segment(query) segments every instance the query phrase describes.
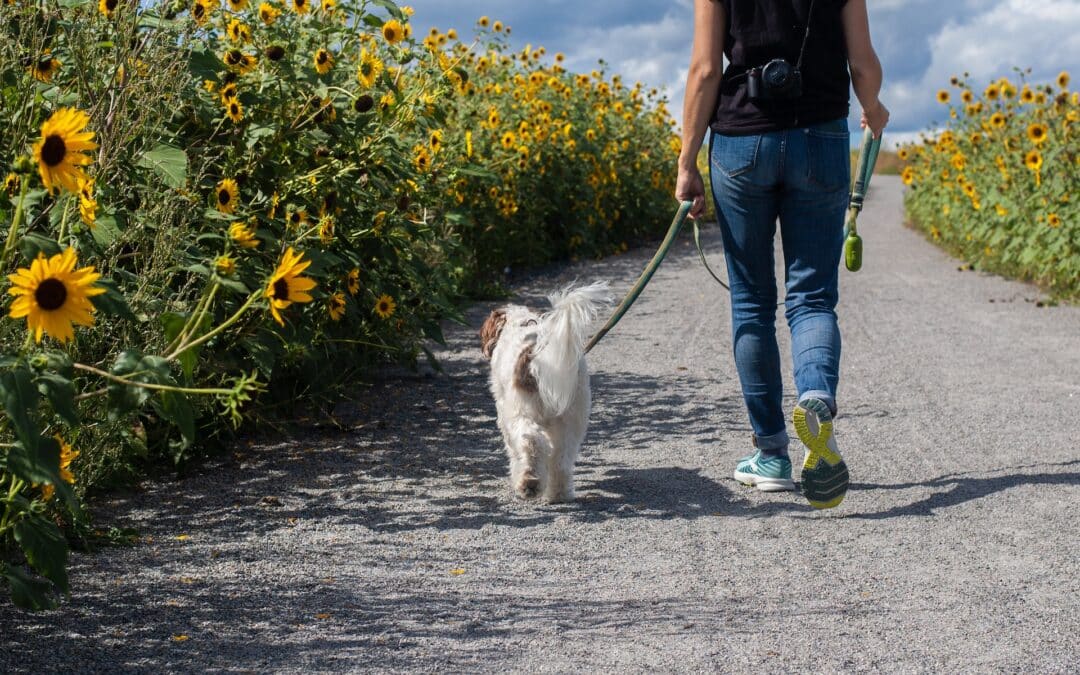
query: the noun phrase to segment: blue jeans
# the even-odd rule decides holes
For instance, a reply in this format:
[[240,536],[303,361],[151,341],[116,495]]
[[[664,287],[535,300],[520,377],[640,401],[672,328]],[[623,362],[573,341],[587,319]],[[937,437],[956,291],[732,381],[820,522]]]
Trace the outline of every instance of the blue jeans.
[[757,447],[763,450],[779,450],[787,447],[786,417],[782,408],[783,387],[775,328],[777,292],[774,268],[774,236],[779,219],[785,264],[785,314],[791,333],[794,378],[800,402],[811,396],[825,401],[835,414],[841,344],[836,313],[839,267],[843,244],[843,227],[850,189],[849,136],[846,118],[809,127],[747,136],[729,136],[713,133],[710,144],[711,184],[723,240],[731,291],[734,356]]

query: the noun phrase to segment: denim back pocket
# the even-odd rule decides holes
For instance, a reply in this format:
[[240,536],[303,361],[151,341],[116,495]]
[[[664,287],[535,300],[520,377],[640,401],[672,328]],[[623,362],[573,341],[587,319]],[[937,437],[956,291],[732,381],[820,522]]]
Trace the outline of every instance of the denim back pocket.
[[735,136],[715,134],[712,151],[712,165],[722,171],[729,177],[734,177],[744,174],[755,167],[760,139],[760,135]]
[[847,126],[847,120],[843,119],[808,127],[806,131],[808,159],[807,178],[809,183],[820,190],[829,192],[849,189],[850,185],[850,136]]

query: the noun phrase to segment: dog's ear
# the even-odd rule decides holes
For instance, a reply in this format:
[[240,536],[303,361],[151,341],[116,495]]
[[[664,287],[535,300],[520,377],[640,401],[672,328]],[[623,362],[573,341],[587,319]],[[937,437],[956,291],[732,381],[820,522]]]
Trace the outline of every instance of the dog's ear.
[[505,311],[501,310],[493,310],[484,323],[480,331],[480,335],[482,351],[485,358],[490,359],[506,321]]

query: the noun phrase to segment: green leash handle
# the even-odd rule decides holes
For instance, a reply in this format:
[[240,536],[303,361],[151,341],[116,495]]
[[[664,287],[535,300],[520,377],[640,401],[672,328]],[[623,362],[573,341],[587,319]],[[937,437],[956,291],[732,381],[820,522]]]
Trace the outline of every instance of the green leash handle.
[[586,354],[613,328],[636,300],[648,283],[673,244],[689,212],[693,205],[693,201],[682,201],[665,237],[658,249],[635,284],[621,302],[605,325],[590,339],[585,348]]
[[862,209],[880,149],[882,137],[874,138],[872,130],[868,127],[864,132],[862,144],[853,187],[845,229],[844,253],[845,265],[849,271],[855,272],[861,269],[862,264],[863,242],[857,231],[857,218]]

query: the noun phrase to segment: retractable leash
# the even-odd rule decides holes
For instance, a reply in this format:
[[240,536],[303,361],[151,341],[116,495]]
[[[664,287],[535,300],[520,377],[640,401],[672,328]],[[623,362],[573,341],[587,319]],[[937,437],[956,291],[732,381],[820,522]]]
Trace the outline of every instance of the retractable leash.
[[[856,231],[856,219],[862,207],[880,148],[881,138],[874,139],[871,131],[867,129],[864,135],[847,221],[845,225],[845,262],[848,269],[853,272],[860,270],[862,258],[862,242]],[[662,243],[633,286],[620,303],[605,325],[590,339],[585,348],[586,354],[617,324],[644,290],[676,239],[693,205],[692,201],[682,201]],[[701,244],[699,222],[694,219],[694,241],[701,261],[708,272],[718,283],[730,292],[730,287],[714,273],[708,263]]]
[[863,242],[857,231],[857,218],[862,209],[865,196],[868,190],[879,153],[882,137],[874,138],[869,126],[864,132],[859,161],[857,167],[854,185],[851,196],[849,209],[844,231],[845,240],[844,245],[844,253],[845,265],[848,270],[853,272],[860,271],[862,264]]

